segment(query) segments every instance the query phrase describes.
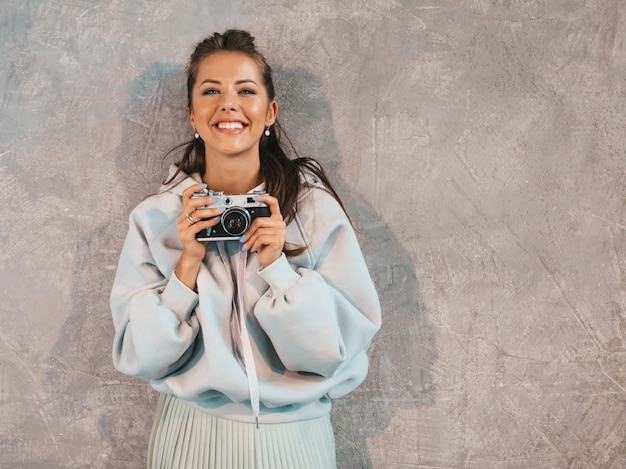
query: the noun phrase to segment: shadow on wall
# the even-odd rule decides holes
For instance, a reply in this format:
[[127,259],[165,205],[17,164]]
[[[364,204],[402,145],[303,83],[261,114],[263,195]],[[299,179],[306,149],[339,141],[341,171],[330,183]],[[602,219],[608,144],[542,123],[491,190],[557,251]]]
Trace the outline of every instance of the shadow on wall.
[[56,438],[64,447],[63,457],[56,466],[52,460],[44,467],[109,467],[119,469],[145,467],[148,442],[157,395],[146,382],[128,377],[114,370],[111,354],[114,333],[109,304],[109,297],[119,257],[128,226],[128,216],[133,207],[146,196],[157,191],[166,174],[168,163],[163,163],[163,158],[173,145],[192,136],[186,113],[186,100],[182,82],[180,65],[157,63],[146,70],[132,83],[123,117],[123,130],[115,162],[117,175],[104,175],[99,191],[103,200],[122,200],[121,204],[108,213],[99,213],[104,223],[79,242],[75,252],[72,276],[72,310],[50,355],[42,391],[45,412],[51,421],[58,422],[54,431],[58,431]]
[[384,431],[398,408],[411,408],[433,402],[435,390],[432,386],[429,369],[436,356],[434,336],[422,301],[414,267],[410,256],[386,223],[364,199],[363,195],[354,192],[338,175],[341,158],[335,138],[331,108],[324,95],[320,80],[306,70],[275,67],[275,87],[280,94],[277,98],[281,106],[280,120],[301,156],[313,156],[321,162],[329,174],[344,202],[357,231],[363,252],[380,297],[383,315],[383,326],[373,342],[370,352],[370,373],[365,382],[351,394],[334,402],[332,417],[336,435],[338,467],[344,469],[372,467],[366,439]]
[[[66,441],[66,457],[76,464],[89,462],[96,467],[132,468],[144,465],[156,396],[147,383],[124,376],[114,370],[111,360],[113,332],[108,299],[120,250],[126,233],[128,212],[144,197],[156,191],[166,174],[169,163],[181,155],[175,154],[164,163],[162,158],[173,146],[192,137],[186,114],[186,91],[180,65],[155,63],[134,81],[125,112],[123,133],[116,162],[118,177],[125,191],[124,204],[111,213],[100,227],[81,241],[76,251],[73,270],[72,311],[65,324],[60,338],[49,358],[43,392],[46,414],[59,422],[59,439]],[[341,160],[334,136],[331,109],[324,96],[320,81],[306,70],[275,67],[275,81],[281,112],[281,122],[301,156],[314,156],[324,165],[344,201],[357,230],[365,256],[379,293],[383,310],[383,327],[372,344],[370,376],[355,392],[335,402],[332,416],[336,432],[338,466],[342,468],[372,468],[366,439],[382,432],[388,425],[396,410],[431,403],[435,398],[428,370],[436,355],[434,340],[419,293],[419,288],[411,258],[380,216],[339,178],[338,166]],[[111,196],[118,186],[103,187],[103,197]],[[94,455],[84,449],[93,447]]]

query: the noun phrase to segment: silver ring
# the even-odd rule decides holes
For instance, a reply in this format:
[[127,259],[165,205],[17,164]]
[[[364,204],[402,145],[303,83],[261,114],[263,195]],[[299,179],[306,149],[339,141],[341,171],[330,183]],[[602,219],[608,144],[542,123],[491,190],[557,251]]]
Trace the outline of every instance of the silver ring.
[[188,221],[190,225],[192,225],[196,223],[196,220],[193,218],[191,213],[190,213],[186,215],[187,221]]

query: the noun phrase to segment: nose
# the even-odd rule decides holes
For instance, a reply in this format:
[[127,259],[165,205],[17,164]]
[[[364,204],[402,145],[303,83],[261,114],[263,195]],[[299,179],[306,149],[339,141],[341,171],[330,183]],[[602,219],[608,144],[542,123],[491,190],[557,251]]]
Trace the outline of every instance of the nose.
[[226,92],[222,94],[221,106],[221,110],[224,111],[232,111],[236,110],[236,101],[237,95],[229,92]]

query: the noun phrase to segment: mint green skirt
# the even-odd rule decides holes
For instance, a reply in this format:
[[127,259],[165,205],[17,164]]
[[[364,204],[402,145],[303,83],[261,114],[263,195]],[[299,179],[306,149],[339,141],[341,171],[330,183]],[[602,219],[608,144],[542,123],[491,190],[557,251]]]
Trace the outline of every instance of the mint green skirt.
[[259,424],[258,430],[255,424],[230,420],[208,414],[171,395],[161,394],[157,408],[149,448],[148,469],[336,469],[335,442],[329,415],[309,420],[274,424]]

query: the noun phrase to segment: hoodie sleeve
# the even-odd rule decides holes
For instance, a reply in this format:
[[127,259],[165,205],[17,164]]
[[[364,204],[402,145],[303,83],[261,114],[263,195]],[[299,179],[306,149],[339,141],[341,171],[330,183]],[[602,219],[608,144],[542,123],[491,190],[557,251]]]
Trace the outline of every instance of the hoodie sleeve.
[[167,268],[172,270],[165,275],[158,266],[150,247],[150,236],[142,221],[141,210],[135,209],[129,218],[129,229],[122,251],[110,299],[115,332],[113,348],[113,360],[116,368],[123,373],[143,379],[157,379],[172,373],[184,365],[193,351],[192,345],[198,333],[199,325],[198,319],[192,313],[198,301],[197,294],[186,287],[176,276],[173,270],[176,263],[174,249]]
[[362,366],[364,357],[373,337],[380,327],[381,315],[379,300],[352,227],[344,212],[334,198],[321,189],[311,189],[312,204],[301,219],[313,260],[312,268],[299,267],[294,269],[283,254],[280,259],[258,272],[271,287],[255,306],[255,316],[272,342],[283,364],[291,371],[314,373],[328,378],[337,374],[352,364]]

